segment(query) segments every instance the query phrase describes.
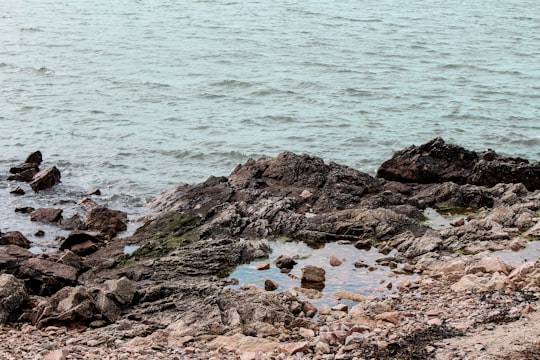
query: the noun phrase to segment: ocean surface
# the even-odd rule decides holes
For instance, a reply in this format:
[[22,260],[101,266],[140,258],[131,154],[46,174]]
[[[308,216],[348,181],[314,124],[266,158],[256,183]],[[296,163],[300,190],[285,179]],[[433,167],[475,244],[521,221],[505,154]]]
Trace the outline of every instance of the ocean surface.
[[[104,195],[95,199],[102,204],[128,211],[133,218],[143,214],[148,199],[177,184],[201,182],[211,175],[226,175],[250,157],[273,156],[285,150],[316,155],[372,174],[393,152],[411,144],[421,144],[437,136],[474,150],[494,149],[499,152],[540,161],[540,1],[374,0],[263,1],[259,0],[170,1],[150,0],[89,1],[73,0],[0,0],[0,231],[19,230],[31,237],[28,217],[13,212],[14,207],[26,204],[44,206],[57,197],[77,198],[90,188],[99,187]],[[62,173],[62,184],[50,192],[15,197],[8,192],[18,184],[5,182],[9,167],[23,161],[30,152],[40,149],[48,166],[56,165]],[[55,241],[31,238],[37,242]]]

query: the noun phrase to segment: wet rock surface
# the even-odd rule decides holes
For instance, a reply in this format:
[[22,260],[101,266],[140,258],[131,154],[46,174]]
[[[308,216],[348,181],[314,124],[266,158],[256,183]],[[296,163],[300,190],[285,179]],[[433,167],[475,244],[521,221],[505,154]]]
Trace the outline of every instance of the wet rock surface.
[[[380,167],[376,178],[346,166],[325,162],[320,158],[286,152],[275,157],[248,161],[234,170],[229,177],[212,177],[200,184],[181,185],[155,198],[151,204],[154,211],[132,237],[114,237],[125,228],[127,214],[98,206],[92,199],[80,202],[82,227],[96,233],[76,232],[65,238],[58,252],[39,256],[13,244],[0,246],[0,268],[3,274],[12,274],[28,293],[28,299],[6,316],[12,321],[0,335],[5,345],[0,351],[0,357],[68,356],[90,358],[167,358],[276,359],[431,358],[442,359],[534,355],[540,333],[539,321],[540,267],[537,256],[519,264],[505,261],[497,254],[533,245],[538,238],[540,201],[538,163],[499,155],[490,150],[479,154],[438,139],[402,150]],[[269,256],[270,242],[276,240],[293,239],[314,245],[334,241],[346,243],[359,252],[374,246],[382,254],[376,265],[388,269],[389,279],[379,284],[392,291],[380,295],[349,291],[336,294],[336,299],[353,302],[315,308],[309,301],[319,290],[308,286],[280,293],[276,279],[231,290],[227,276],[239,264]],[[471,342],[459,339],[475,338],[477,342],[503,331],[524,332],[526,328],[529,336],[514,336],[512,346],[503,351],[489,340],[481,350]],[[325,283],[327,270],[346,266],[338,257],[320,264],[298,283]],[[425,217],[427,207],[460,218],[452,225],[431,229]],[[297,264],[284,256],[276,266],[288,271]],[[392,281],[393,276],[413,273],[409,280]],[[133,252],[125,253],[124,246],[137,247]],[[354,268],[364,268],[359,261]]]

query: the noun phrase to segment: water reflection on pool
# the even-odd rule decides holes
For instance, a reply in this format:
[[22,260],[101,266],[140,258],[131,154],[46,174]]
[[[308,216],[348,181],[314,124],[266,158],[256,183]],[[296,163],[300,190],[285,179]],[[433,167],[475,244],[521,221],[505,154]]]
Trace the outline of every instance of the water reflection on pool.
[[[358,294],[379,296],[394,291],[396,284],[413,277],[404,275],[395,275],[388,267],[377,264],[376,260],[384,257],[393,256],[380,254],[374,247],[369,250],[359,250],[351,244],[343,244],[333,243],[321,244],[319,248],[313,248],[302,242],[269,242],[273,251],[268,259],[257,260],[240,266],[230,275],[231,279],[236,279],[240,282],[232,288],[238,288],[245,284],[256,284],[263,289],[266,278],[276,281],[279,286],[277,291],[290,290],[301,286],[301,268],[309,264],[324,268],[326,272],[326,283],[319,299],[308,299],[312,304],[318,307],[325,304],[330,305],[348,301],[340,300],[332,296],[338,291],[346,291]],[[281,255],[286,255],[294,258],[298,262],[289,274],[281,273],[279,268],[274,265],[274,260]],[[329,259],[332,255],[343,261],[342,265],[334,267],[330,265]],[[257,266],[270,262],[270,268],[266,270],[256,270]],[[386,286],[390,282],[394,283],[392,290],[388,290]],[[367,267],[358,267],[359,263],[363,263]]]

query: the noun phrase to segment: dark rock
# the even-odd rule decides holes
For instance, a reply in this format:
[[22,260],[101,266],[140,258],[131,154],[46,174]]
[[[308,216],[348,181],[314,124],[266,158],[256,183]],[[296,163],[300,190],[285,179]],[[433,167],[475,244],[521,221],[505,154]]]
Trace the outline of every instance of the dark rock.
[[32,213],[35,209],[35,208],[27,206],[22,206],[24,207],[17,207],[15,208],[15,212],[23,213],[25,214]]
[[54,223],[59,221],[62,217],[63,210],[54,208],[40,208],[35,210],[30,214],[31,218],[31,221],[37,221],[45,223]]
[[12,181],[31,182],[33,179],[38,173],[38,169],[37,169],[33,166],[23,169],[15,174],[8,177],[7,180]]
[[471,175],[468,180],[469,183],[479,185],[491,187],[499,183],[523,183],[529,191],[540,189],[540,162],[529,163],[527,160],[508,158],[497,158],[492,161],[480,160],[473,169]]
[[100,232],[107,235],[111,238],[115,237],[118,232],[126,230],[127,214],[121,211],[108,209],[103,207],[98,207],[91,210],[86,219],[85,224],[88,229]]
[[61,178],[60,171],[55,167],[42,170],[34,176],[33,180],[30,183],[30,187],[36,192],[48,189],[59,183]]
[[391,181],[422,183],[454,182],[458,184],[470,184],[490,187],[500,183],[523,183],[529,191],[540,189],[540,163],[536,162],[530,163],[525,159],[500,156],[491,150],[481,153],[469,151],[459,146],[445,143],[442,138],[436,138],[420,146],[411,146],[403,150],[396,152],[392,158],[383,163],[377,172],[377,176]]
[[274,263],[278,268],[283,269],[283,268],[290,269],[294,268],[294,266],[298,263],[290,257],[286,255],[280,255],[274,262]]
[[20,187],[16,187],[14,190],[10,191],[11,194],[20,195],[24,195],[25,193],[25,191]]
[[43,230],[37,230],[34,234],[34,236],[38,237],[42,237],[46,234],[45,233]]
[[357,241],[354,245],[357,249],[363,250],[367,250],[371,249],[372,245],[371,241],[369,240],[359,240],[361,241]]
[[30,248],[30,242],[23,234],[18,231],[13,231],[9,232],[0,234],[0,245],[15,245],[26,249]]
[[21,164],[10,168],[10,173],[13,174],[20,174],[29,170],[32,170],[35,174],[39,171],[38,164],[30,163],[23,163]]
[[65,286],[72,286],[76,284],[77,280],[77,269],[63,264],[39,258],[31,258],[21,262],[17,271],[17,277],[25,280],[26,285],[29,291],[33,294],[44,296],[49,296]]
[[93,189],[92,189],[88,191],[87,190],[87,195],[94,195],[98,196],[102,194],[101,193],[100,189],[96,188],[95,188]]
[[64,250],[66,249],[70,250],[77,255],[84,256],[92,253],[97,251],[100,240],[96,233],[89,233],[80,231],[76,231],[69,234],[68,237],[64,240],[60,246],[60,250]]
[[11,318],[17,315],[18,310],[22,307],[28,296],[26,289],[23,282],[12,275],[6,274],[0,274],[0,325],[4,324]]
[[446,144],[442,138],[438,137],[425,144],[418,146],[413,145],[403,150],[396,152],[391,159],[383,163],[377,172],[377,176],[391,181],[425,183],[429,183],[446,182],[450,181],[462,184],[466,182],[471,170],[474,166],[478,159],[478,154],[455,145]]
[[37,166],[38,166],[42,163],[43,159],[42,154],[40,151],[36,151],[32,153],[26,158],[26,159],[24,163],[30,164],[34,164]]

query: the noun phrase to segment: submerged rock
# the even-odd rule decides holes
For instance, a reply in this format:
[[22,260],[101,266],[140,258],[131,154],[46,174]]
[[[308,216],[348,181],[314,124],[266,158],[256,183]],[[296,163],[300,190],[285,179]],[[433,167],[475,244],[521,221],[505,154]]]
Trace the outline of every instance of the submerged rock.
[[30,187],[36,192],[44,190],[51,188],[60,182],[61,177],[60,172],[54,165],[52,168],[43,169],[35,175],[30,183]]

